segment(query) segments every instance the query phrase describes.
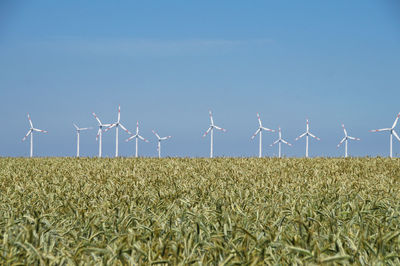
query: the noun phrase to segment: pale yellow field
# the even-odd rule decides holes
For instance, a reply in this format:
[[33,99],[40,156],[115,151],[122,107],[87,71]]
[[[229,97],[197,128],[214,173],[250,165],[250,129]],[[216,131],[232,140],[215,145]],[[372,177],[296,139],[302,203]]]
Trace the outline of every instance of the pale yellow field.
[[107,159],[39,158],[35,159],[1,158],[0,164],[0,264],[152,264],[157,263],[174,264],[292,264],[350,263],[369,265],[378,263],[400,265],[400,160],[376,158],[344,159],[252,159],[227,158],[207,159]]

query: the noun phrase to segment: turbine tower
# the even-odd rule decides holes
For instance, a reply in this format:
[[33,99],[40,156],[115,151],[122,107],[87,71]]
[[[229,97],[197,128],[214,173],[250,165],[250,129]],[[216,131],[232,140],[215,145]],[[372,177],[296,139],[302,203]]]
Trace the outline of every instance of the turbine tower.
[[348,137],[347,131],[344,126],[344,124],[342,124],[342,127],[344,131],[345,136],[340,142],[337,146],[338,149],[342,143],[345,142],[345,158],[349,157],[348,156],[348,142],[349,138],[351,140],[358,140],[358,141],[361,139],[353,137],[349,136]]
[[102,136],[103,128],[111,126],[111,124],[102,124],[101,120],[97,117],[95,113],[93,111],[93,116],[94,116],[98,123],[98,132],[96,136],[96,141],[99,140],[99,148],[98,157],[102,158]]
[[114,127],[116,128],[116,142],[115,157],[118,157],[118,135],[119,127],[120,127],[129,134],[131,134],[120,122],[120,104],[118,107],[118,113],[117,122],[114,123],[105,130],[105,132],[109,130]]
[[82,131],[92,129],[91,127],[87,128],[80,128],[75,124],[73,124],[76,130],[77,136],[77,153],[76,157],[79,157],[80,155],[80,131]]
[[149,142],[148,140],[139,135],[139,124],[137,120],[136,134],[134,135],[131,134],[133,133],[130,133],[132,136],[127,139],[126,138],[126,142],[127,142],[133,139],[134,137],[136,142],[135,156],[137,159],[138,155],[138,139],[141,139],[142,141]]
[[306,132],[302,134],[294,140],[296,141],[304,137],[305,135],[306,139],[306,158],[310,157],[309,156],[308,154],[309,148],[308,150],[309,142],[309,136],[310,136],[315,139],[319,140],[321,139],[312,134],[309,130],[309,121],[310,120],[306,119]]
[[34,131],[38,132],[47,133],[47,131],[39,129],[34,128],[29,113],[27,115],[30,125],[30,129],[29,130],[25,136],[22,140],[23,141],[25,141],[28,136],[30,135],[30,157],[33,157],[33,133]]
[[394,129],[396,127],[398,120],[400,116],[400,111],[396,118],[391,128],[387,128],[374,130],[370,130],[370,132],[377,132],[386,131],[390,131],[390,158],[392,158],[392,147],[393,135],[398,139],[396,140],[400,141],[400,138]]
[[166,140],[170,138],[171,138],[171,136],[161,137],[153,130],[152,129],[153,135],[154,133],[158,140],[157,148],[158,154],[158,158],[161,158],[161,141]]
[[292,144],[291,144],[285,140],[283,139],[282,138],[281,128],[279,126],[278,132],[278,136],[279,136],[277,140],[269,146],[271,146],[271,147],[276,144],[278,143],[279,150],[278,151],[278,157],[281,158],[281,143],[287,144],[288,146],[292,146]]
[[211,130],[210,136],[211,140],[210,141],[210,158],[213,158],[213,132],[214,128],[221,131],[226,132],[226,129],[220,127],[215,125],[213,119],[211,110],[209,111],[210,121],[210,125],[206,132],[203,135],[204,138]]
[[262,156],[262,132],[263,130],[271,132],[275,132],[276,131],[268,128],[263,127],[262,124],[259,114],[258,112],[257,114],[258,121],[259,123],[259,127],[256,131],[251,138],[252,139],[254,139],[257,134],[259,134],[259,158],[263,157]]

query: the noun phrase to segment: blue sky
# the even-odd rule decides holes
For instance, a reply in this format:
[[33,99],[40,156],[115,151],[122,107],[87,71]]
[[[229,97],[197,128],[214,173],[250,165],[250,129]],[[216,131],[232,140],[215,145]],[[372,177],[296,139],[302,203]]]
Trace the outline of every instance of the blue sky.
[[[35,154],[39,156],[73,156],[75,152],[75,134],[72,122],[82,126],[97,126],[91,112],[96,112],[105,123],[116,120],[118,104],[121,104],[121,122],[133,132],[138,119],[141,126],[140,131],[151,143],[140,143],[139,152],[141,156],[156,156],[156,142],[151,130],[155,129],[162,135],[173,135],[172,139],[163,143],[163,155],[176,156],[209,156],[209,139],[201,137],[209,125],[208,110],[213,109],[215,123],[229,130],[225,133],[215,132],[215,156],[256,156],[258,152],[258,140],[249,140],[257,127],[256,112],[260,113],[264,125],[271,128],[282,127],[284,137],[295,146],[282,148],[285,156],[302,156],[304,152],[304,139],[295,143],[294,139],[305,130],[305,118],[310,118],[311,132],[321,138],[321,142],[310,140],[310,156],[342,156],[343,149],[335,149],[343,134],[340,123],[344,123],[350,134],[363,140],[349,143],[349,154],[356,156],[387,156],[389,149],[389,135],[384,133],[369,133],[370,129],[390,127],[400,109],[400,5],[393,1],[158,1],[19,1],[3,0],[0,4],[0,116],[0,156],[28,156],[29,142],[20,142],[28,128],[26,113],[30,113],[35,126],[50,131],[47,135],[35,134]],[[96,129],[81,134],[81,155],[92,156],[97,154]],[[113,156],[115,147],[115,131],[104,133],[104,156]],[[265,134],[263,140],[264,156],[272,156],[277,153],[277,147],[268,147],[277,138],[276,134]],[[120,155],[131,156],[134,151],[134,142],[120,142]],[[397,139],[394,143],[394,155],[399,157],[400,145]],[[129,136],[120,132],[121,141]]]

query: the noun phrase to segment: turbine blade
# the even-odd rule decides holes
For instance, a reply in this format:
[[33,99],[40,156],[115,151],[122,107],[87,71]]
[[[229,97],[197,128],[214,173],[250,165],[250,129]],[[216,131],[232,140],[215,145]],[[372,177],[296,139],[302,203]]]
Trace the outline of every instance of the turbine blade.
[[125,140],[127,142],[131,140],[136,137],[138,136],[136,135],[132,135],[132,136]]
[[118,118],[117,123],[121,122],[120,121],[120,105],[118,105]]
[[396,118],[392,126],[392,128],[396,128],[395,127],[397,124],[398,120],[400,116],[400,111]]
[[346,137],[344,137],[337,146],[338,149],[342,143],[346,140]]
[[354,140],[361,140],[359,138],[348,136],[349,139]]
[[98,121],[99,125],[103,125],[102,124],[100,120],[96,115],[94,112],[92,113],[96,120]]
[[264,127],[261,127],[261,129],[267,131],[271,132],[275,132],[275,130]]
[[29,112],[27,115],[31,128],[33,128],[33,124],[30,117]]
[[302,134],[295,139],[295,141],[296,141],[302,138],[303,137],[308,133],[306,132]]
[[143,141],[148,142],[150,142],[148,140],[143,137],[139,135],[137,137]]
[[309,132],[309,135],[315,139],[320,140],[320,138],[316,137],[316,136]]
[[212,115],[212,111],[210,110],[209,109],[209,113],[211,125],[214,125],[214,123]]
[[259,113],[257,113],[258,123],[259,121],[259,127],[262,127],[262,124]]
[[376,132],[389,131],[393,129],[391,128],[384,128],[382,129],[370,130],[370,132]]
[[153,130],[152,131],[154,135],[155,133],[155,136],[159,139],[161,139],[159,135]]
[[211,128],[210,126],[207,131],[203,134],[203,138],[204,137],[210,132]]
[[86,128],[82,128],[78,129],[82,131],[83,130],[87,130],[94,129],[92,127],[88,127]]
[[173,136],[167,136],[165,137],[159,139],[161,140],[166,140],[171,138]]
[[100,127],[99,129],[96,136],[96,140],[97,142],[99,138],[99,134],[100,135],[102,130],[101,129]]
[[73,124],[77,131],[78,129],[79,131],[79,128],[74,122]]
[[27,137],[31,134],[32,130],[31,128],[23,138],[22,141],[25,141]]
[[276,144],[281,140],[279,139],[277,140],[271,144],[269,145],[272,146]]
[[128,130],[120,123],[119,126],[126,132],[130,135],[133,134]]
[[32,130],[36,131],[37,132],[48,133],[48,131],[34,128]]
[[342,127],[344,131],[345,135],[346,136],[347,136],[347,132],[344,126],[344,124],[342,124]]
[[280,140],[283,142],[283,143],[289,145],[287,146],[292,146],[292,144],[288,142],[283,139]]
[[396,137],[399,142],[400,140],[400,138],[396,132],[397,131],[392,130],[394,131],[392,131],[394,136]]
[[261,131],[260,127],[259,129],[257,129],[255,133],[251,136],[251,139],[254,139],[257,134]]
[[219,127],[214,125],[215,128],[224,132],[226,132],[226,129]]
[[115,127],[117,124],[111,124],[109,127],[104,130],[106,132],[111,129]]

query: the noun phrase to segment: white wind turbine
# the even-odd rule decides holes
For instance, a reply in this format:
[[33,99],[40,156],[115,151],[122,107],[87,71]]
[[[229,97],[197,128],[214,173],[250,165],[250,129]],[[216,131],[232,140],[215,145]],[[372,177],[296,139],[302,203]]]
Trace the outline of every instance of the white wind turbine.
[[91,114],[93,114],[95,118],[98,122],[98,132],[96,136],[96,140],[99,140],[99,150],[98,157],[102,158],[102,136],[103,128],[111,126],[111,124],[102,124],[102,123],[99,118],[98,118],[94,112]]
[[22,140],[23,141],[25,141],[28,136],[30,135],[30,157],[33,157],[33,133],[34,131],[38,132],[47,133],[47,131],[34,128],[29,113],[27,115],[30,125],[30,128],[28,132]]
[[80,131],[82,131],[92,129],[91,127],[85,128],[80,128],[75,124],[73,124],[76,130],[77,136],[77,153],[76,157],[79,157],[80,155]]
[[148,140],[143,137],[139,135],[139,124],[137,120],[136,134],[134,135],[131,134],[133,133],[130,133],[132,136],[125,140],[127,141],[127,142],[133,139],[134,138],[135,138],[136,144],[135,152],[135,156],[137,159],[138,155],[138,139],[141,139],[142,141],[149,142]]
[[157,148],[158,152],[158,158],[161,158],[161,141],[167,140],[167,139],[171,138],[171,136],[161,137],[153,130],[152,129],[153,135],[154,133],[158,140]]
[[211,130],[210,139],[211,137],[210,144],[210,158],[213,158],[213,132],[214,128],[220,130],[224,132],[226,132],[226,129],[220,127],[215,125],[213,119],[211,110],[209,111],[210,121],[210,125],[206,132],[203,135],[204,138]]
[[348,137],[347,131],[344,126],[344,124],[342,124],[342,127],[344,131],[345,136],[340,142],[337,146],[338,149],[342,143],[345,142],[345,158],[348,157],[348,142],[349,138],[351,140],[358,140],[358,141],[361,139],[353,137],[349,136]]
[[259,134],[259,158],[263,157],[262,156],[262,132],[263,130],[271,132],[275,132],[276,131],[268,128],[263,127],[262,124],[259,114],[258,112],[257,114],[258,121],[259,123],[259,127],[256,131],[251,138],[252,139],[254,139],[257,134]]
[[400,111],[396,118],[391,128],[386,128],[382,129],[372,130],[369,132],[377,132],[386,131],[390,131],[390,158],[392,158],[392,147],[393,135],[398,139],[396,140],[400,141],[400,138],[394,129],[396,127],[398,120],[400,116]]
[[281,128],[279,127],[278,131],[278,135],[279,137],[274,143],[270,145],[271,147],[276,144],[278,143],[279,148],[278,153],[278,157],[281,158],[281,143],[288,144],[286,145],[291,146],[293,145],[283,139],[282,138]]
[[319,140],[321,139],[312,134],[309,130],[309,121],[310,120],[306,119],[306,132],[302,134],[294,140],[296,141],[300,139],[305,136],[306,136],[306,158],[310,157],[308,155],[309,138],[309,136],[310,136],[315,139]]
[[120,127],[129,134],[131,134],[120,122],[120,104],[118,107],[118,113],[117,122],[114,123],[105,130],[105,132],[109,130],[114,127],[116,128],[116,144],[115,157],[118,157],[118,135],[119,127]]

